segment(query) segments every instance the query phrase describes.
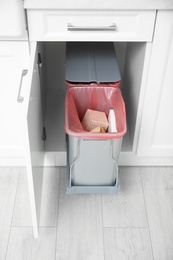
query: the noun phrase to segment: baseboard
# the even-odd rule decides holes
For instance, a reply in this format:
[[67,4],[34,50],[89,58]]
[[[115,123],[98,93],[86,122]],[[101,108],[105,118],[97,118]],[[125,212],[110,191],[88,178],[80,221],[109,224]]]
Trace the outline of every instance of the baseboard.
[[[172,157],[168,158],[167,157],[163,158],[155,157],[138,157],[131,153],[126,153],[122,152],[120,155],[119,162],[119,166],[173,166],[173,159]],[[66,152],[46,152],[45,155],[44,165],[45,167],[66,166]],[[25,158],[23,157],[0,157],[0,167],[25,167]]]
[[[45,155],[44,166],[47,167],[64,166],[66,166],[66,152],[46,152]],[[7,156],[1,156],[0,159],[0,167],[25,167],[26,163],[25,162],[25,157],[21,157]]]

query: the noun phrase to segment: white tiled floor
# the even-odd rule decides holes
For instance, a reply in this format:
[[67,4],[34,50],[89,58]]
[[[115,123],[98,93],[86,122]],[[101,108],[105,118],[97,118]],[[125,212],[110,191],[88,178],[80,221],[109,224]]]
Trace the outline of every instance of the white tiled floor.
[[122,260],[126,259],[145,260],[162,260],[173,259],[173,168],[169,167],[121,167],[119,172],[121,189],[117,195],[66,195],[65,190],[65,168],[46,168],[43,181],[43,187],[42,202],[39,237],[37,240],[33,238],[26,173],[24,168],[0,168],[0,260],[108,260]]

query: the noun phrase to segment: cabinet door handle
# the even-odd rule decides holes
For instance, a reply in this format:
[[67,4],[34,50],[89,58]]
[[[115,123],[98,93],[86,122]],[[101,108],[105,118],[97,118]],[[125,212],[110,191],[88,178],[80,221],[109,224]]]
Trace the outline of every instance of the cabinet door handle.
[[22,86],[23,78],[28,72],[29,71],[25,69],[23,70],[22,71],[20,82],[19,89],[19,90],[17,98],[17,102],[22,103],[24,99],[25,98],[21,96],[21,92]]
[[68,23],[67,26],[67,30],[70,31],[116,31],[116,25],[114,22],[112,25],[108,26],[77,26],[73,25],[70,23]]

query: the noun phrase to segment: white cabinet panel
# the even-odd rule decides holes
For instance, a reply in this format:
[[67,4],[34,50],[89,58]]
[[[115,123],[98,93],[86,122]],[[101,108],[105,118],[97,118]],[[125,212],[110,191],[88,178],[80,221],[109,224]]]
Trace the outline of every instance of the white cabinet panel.
[[29,30],[30,40],[35,41],[152,41],[153,32],[154,28],[155,16],[155,11],[111,11],[113,10],[105,11],[107,10],[101,11],[96,10],[84,11],[80,10],[76,11],[50,10],[34,10],[32,9],[27,11],[28,17]]
[[24,35],[26,38],[26,25],[25,16],[24,5],[22,0],[9,1],[1,0],[0,3],[0,39],[9,39],[9,37],[15,38],[20,40],[20,38],[24,38]]
[[23,72],[28,69],[28,65],[29,51],[28,42],[0,42],[0,87],[1,91],[0,98],[0,133],[0,157],[8,157],[12,156],[19,157],[23,155],[23,147],[22,128],[21,119],[23,107],[23,104],[20,104],[17,100],[20,86],[25,83],[25,76]]
[[41,74],[41,70],[39,66],[39,59],[40,51],[38,46],[37,48],[37,43],[33,43],[31,46],[31,51],[30,64],[29,71],[27,76],[28,80],[27,92],[24,99],[25,107],[25,111],[23,121],[25,133],[25,141],[26,161],[26,165],[27,171],[29,192],[30,196],[31,210],[33,225],[34,236],[37,237],[38,235],[38,231],[40,212],[41,203],[42,187],[43,174],[44,166],[44,153],[43,130],[43,122],[42,101],[42,97],[41,82],[40,78]]
[[139,144],[137,154],[141,156],[152,156],[169,157],[173,157],[173,120],[172,116],[173,106],[173,75],[172,71],[173,65],[173,11],[159,11],[157,17],[156,26],[152,50],[151,61],[149,70],[149,74],[146,93],[140,133],[139,140]]

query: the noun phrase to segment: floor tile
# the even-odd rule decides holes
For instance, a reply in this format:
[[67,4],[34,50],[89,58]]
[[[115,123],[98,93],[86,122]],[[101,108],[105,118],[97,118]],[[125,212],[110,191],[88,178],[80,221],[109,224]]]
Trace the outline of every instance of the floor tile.
[[[44,171],[43,183],[42,190],[41,211],[40,218],[40,226],[56,226],[57,222],[58,205],[59,187],[60,168],[48,167],[46,167]],[[32,226],[32,225],[29,196],[28,188],[26,171],[24,167],[20,175],[19,184],[19,185],[17,193],[12,224],[12,226]]]
[[66,189],[66,177],[64,172],[61,175],[60,189],[58,222],[57,233],[57,247],[56,260],[61,260],[59,259],[67,260],[65,259],[74,260],[82,260],[80,259],[97,260],[95,259],[104,260],[103,243],[102,218],[101,209],[101,195],[66,195],[65,191]]
[[120,192],[115,195],[102,195],[103,211],[103,226],[106,227],[148,227],[147,217],[146,212],[144,199],[142,186],[140,174],[139,167],[120,167],[119,170]]
[[155,167],[141,168],[141,173],[144,191],[145,198],[148,217],[149,226],[150,230],[152,245],[153,249],[154,259],[159,260],[173,260],[173,168],[165,167],[153,168]]
[[38,239],[34,239],[32,225],[30,215],[30,207],[26,174],[25,169],[15,168],[0,168],[0,203],[1,207],[0,220],[0,260],[40,260],[79,260],[83,259],[87,260],[136,259],[173,260],[173,167],[120,167],[120,192],[116,195],[96,195],[92,194],[72,195],[66,195],[66,182],[65,167],[59,168],[45,168],[44,178],[43,182],[41,216],[41,226]]
[[14,205],[15,201],[16,193],[18,183],[19,175],[19,168],[0,168],[0,258],[1,260],[5,259],[5,257],[8,241],[13,212]]
[[41,211],[40,226],[56,226],[57,224],[58,207],[59,199],[59,188],[60,172],[60,168],[55,167],[51,167],[49,168],[45,168],[43,182],[42,198]]
[[28,189],[27,177],[26,170],[25,168],[21,168],[19,179],[19,182],[17,191],[15,204],[12,222],[12,226],[32,226],[31,214],[30,209],[30,205]]
[[104,240],[105,256],[105,260],[116,260],[114,259],[121,260],[152,260],[153,258],[152,254],[152,250],[150,242],[150,237],[149,232],[147,228],[105,228],[104,231]]
[[7,255],[6,260],[54,260],[55,258],[55,248],[56,232],[56,228],[51,227],[47,228],[40,228],[39,233],[39,238],[35,239],[34,239],[33,235],[33,231],[31,227],[12,227],[9,242]]

